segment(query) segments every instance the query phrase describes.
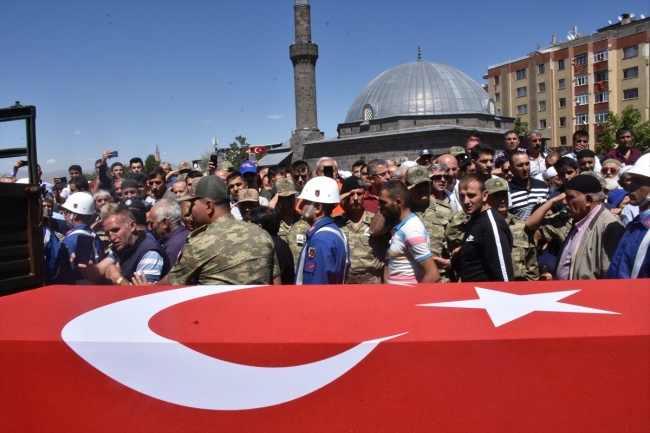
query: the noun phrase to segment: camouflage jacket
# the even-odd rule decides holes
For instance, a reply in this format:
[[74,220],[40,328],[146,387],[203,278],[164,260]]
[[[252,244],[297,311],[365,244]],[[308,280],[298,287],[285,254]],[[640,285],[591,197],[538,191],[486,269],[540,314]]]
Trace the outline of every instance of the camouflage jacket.
[[389,246],[390,234],[388,233],[378,237],[370,237],[369,232],[370,223],[375,214],[367,211],[366,210],[357,228],[355,228],[353,222],[348,218],[346,214],[338,215],[333,218],[335,222],[345,235],[350,246],[350,257],[351,265],[348,275],[348,283],[380,283],[383,275],[383,269],[386,262],[387,252]]
[[557,240],[561,246],[567,237],[573,225],[572,220],[565,211],[561,211],[552,215],[544,217],[540,230],[542,235],[547,242],[554,240]]
[[291,250],[294,259],[294,263],[297,265],[299,261],[299,256],[302,249],[306,242],[306,232],[310,227],[309,223],[301,219],[300,213],[296,212],[294,216],[294,221],[292,225],[289,225],[281,219],[280,230],[279,228],[278,236],[288,244]]
[[446,239],[449,250],[451,254],[457,248],[462,246],[462,242],[464,237],[464,233],[465,227],[470,218],[470,217],[463,212],[464,211],[460,211],[453,214],[450,219],[446,233]]
[[168,274],[170,285],[184,285],[193,282],[198,284],[229,285],[270,284],[273,278],[280,275],[279,265],[274,250],[274,243],[269,234],[258,226],[240,221],[228,214],[192,232],[189,236],[178,261]]
[[534,281],[539,280],[539,266],[537,261],[536,248],[534,240],[534,233],[526,229],[524,222],[515,216],[508,213],[506,218],[506,222],[510,229],[513,236],[513,241],[512,258],[515,280],[525,280]]
[[429,205],[425,207],[412,207],[412,211],[418,216],[428,233],[430,242],[430,251],[434,257],[439,257],[450,258],[449,252],[447,247],[446,234],[449,224],[449,220],[453,213],[450,204],[432,198],[429,202]]

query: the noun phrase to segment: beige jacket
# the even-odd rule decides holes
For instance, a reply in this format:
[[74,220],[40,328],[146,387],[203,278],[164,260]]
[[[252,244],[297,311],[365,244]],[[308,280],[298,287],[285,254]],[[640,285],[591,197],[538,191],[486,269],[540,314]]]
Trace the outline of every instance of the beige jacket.
[[[625,230],[618,218],[603,206],[599,210],[584,234],[576,250],[572,255],[570,274],[570,280],[604,279],[607,273],[612,258],[617,248],[619,242]],[[562,252],[566,246],[566,239],[564,244],[561,250]]]

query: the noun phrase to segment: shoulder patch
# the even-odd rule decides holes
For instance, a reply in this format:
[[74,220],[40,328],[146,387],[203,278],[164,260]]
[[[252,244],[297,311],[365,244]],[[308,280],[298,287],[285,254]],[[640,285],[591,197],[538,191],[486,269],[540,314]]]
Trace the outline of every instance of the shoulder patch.
[[314,259],[316,255],[316,248],[314,247],[309,247],[307,254],[310,259]]

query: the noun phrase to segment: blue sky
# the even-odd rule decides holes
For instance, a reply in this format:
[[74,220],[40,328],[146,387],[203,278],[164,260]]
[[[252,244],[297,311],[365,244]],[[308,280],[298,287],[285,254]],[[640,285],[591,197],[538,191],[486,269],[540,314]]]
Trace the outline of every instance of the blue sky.
[[[293,0],[235,1],[105,1],[26,1],[0,0],[0,107],[8,107],[16,101],[37,106],[37,136],[39,161],[46,172],[78,163],[88,172],[104,150],[118,150],[122,163],[134,156],[145,157],[159,146],[163,159],[173,164],[196,157],[210,149],[213,136],[224,146],[241,134],[252,144],[276,143],[288,139],[295,124],[293,69],[287,53],[294,38]],[[482,84],[488,65],[524,55],[548,44],[554,32],[563,40],[575,24],[582,34],[592,33],[622,13],[650,15],[648,1],[431,1],[311,0],[312,38],[319,46],[320,57],[316,68],[319,128],[328,136],[336,136],[336,125],[343,121],[355,97],[369,82],[386,69],[417,60],[417,47],[421,45],[423,60],[452,65]],[[0,125],[0,149],[23,144],[23,126]],[[9,161],[1,161],[0,171],[8,170]]]

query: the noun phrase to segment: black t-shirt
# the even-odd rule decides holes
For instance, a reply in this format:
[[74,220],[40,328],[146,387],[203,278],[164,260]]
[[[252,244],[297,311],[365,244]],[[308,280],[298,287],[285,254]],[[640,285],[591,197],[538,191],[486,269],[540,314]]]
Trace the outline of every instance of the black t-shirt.
[[512,257],[513,236],[506,222],[494,209],[488,209],[475,216],[471,217],[466,226],[462,246],[461,265],[460,274],[462,282],[509,281],[514,281]]
[[295,266],[292,252],[289,246],[283,239],[276,235],[272,237],[274,244],[274,249],[278,259],[281,272],[281,281],[283,285],[290,285],[294,283],[295,271]]

